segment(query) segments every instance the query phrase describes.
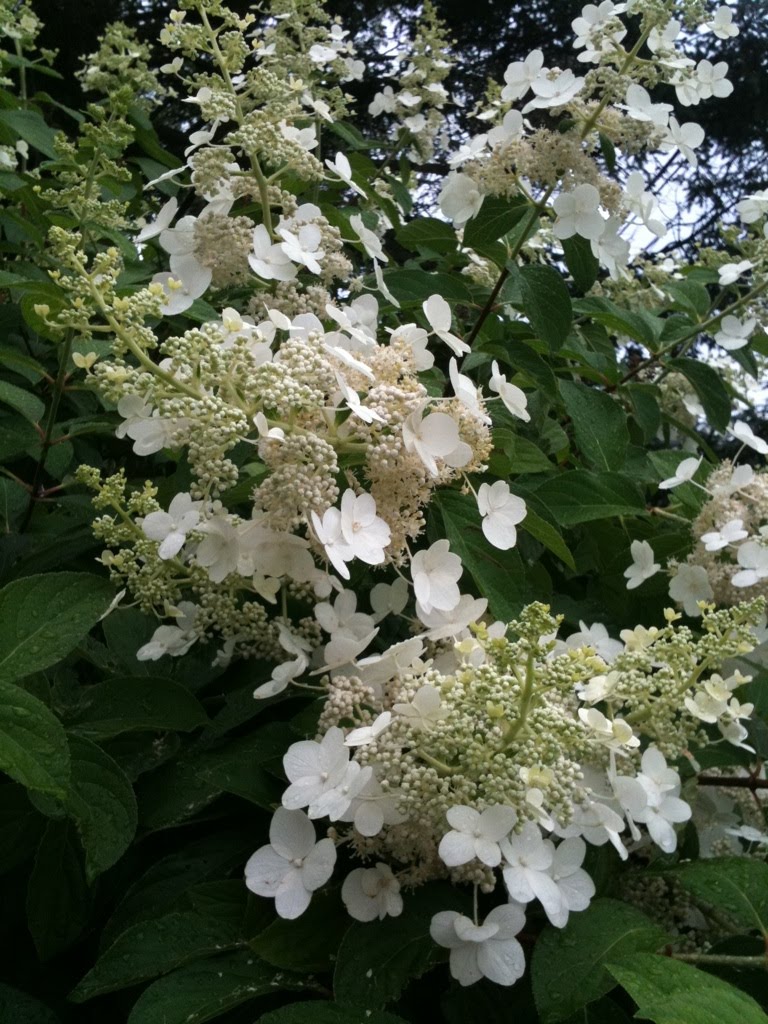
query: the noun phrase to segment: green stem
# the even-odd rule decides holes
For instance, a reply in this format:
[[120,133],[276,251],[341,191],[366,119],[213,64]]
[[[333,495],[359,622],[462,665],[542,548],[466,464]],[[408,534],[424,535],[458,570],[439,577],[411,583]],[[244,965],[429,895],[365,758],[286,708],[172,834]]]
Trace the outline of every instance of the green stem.
[[535,673],[534,658],[533,653],[529,653],[526,664],[526,673],[524,686],[520,704],[520,711],[516,720],[511,726],[507,734],[505,743],[502,751],[508,750],[525,725],[534,699]]
[[436,769],[442,776],[449,776],[457,774],[459,767],[452,767],[424,752],[418,749],[417,754],[419,758]]
[[668,954],[671,958],[684,962],[699,964],[703,966],[758,967],[768,969],[768,959],[764,956],[747,956],[712,954],[686,953],[672,952]]

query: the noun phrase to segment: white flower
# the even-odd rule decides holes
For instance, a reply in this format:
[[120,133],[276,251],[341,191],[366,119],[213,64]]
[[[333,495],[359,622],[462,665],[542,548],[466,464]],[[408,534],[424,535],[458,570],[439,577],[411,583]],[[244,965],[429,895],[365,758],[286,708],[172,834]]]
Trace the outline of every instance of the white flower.
[[433,725],[442,720],[448,715],[448,709],[443,705],[439,690],[431,684],[423,684],[409,703],[394,703],[392,709],[393,713],[407,720],[410,726],[420,731],[429,731]]
[[196,562],[205,568],[212,582],[221,583],[227,575],[237,572],[240,555],[240,540],[237,528],[226,515],[215,515],[198,526],[198,530],[205,535],[195,551]]
[[482,531],[487,540],[495,547],[501,550],[507,550],[514,547],[517,539],[516,526],[525,518],[527,511],[524,500],[510,493],[508,484],[502,480],[497,480],[491,485],[482,482],[477,493],[478,509],[482,517]]
[[729,521],[719,530],[709,532],[702,535],[701,540],[707,551],[716,551],[721,550],[732,544],[744,539],[748,536],[748,531],[743,529],[743,520],[738,518]]
[[622,719],[609,719],[595,708],[579,708],[578,713],[579,717],[583,724],[592,731],[596,739],[610,749],[618,751],[623,747],[634,748],[639,746],[640,742],[639,738],[634,735],[630,725]]
[[739,547],[737,558],[739,564],[743,570],[734,575],[731,580],[732,585],[738,587],[746,587],[754,585],[763,579],[768,578],[768,547],[756,541],[748,541]]
[[167,228],[160,233],[159,240],[160,244],[170,255],[170,270],[174,277],[178,278],[184,286],[185,290],[197,297],[206,291],[212,279],[212,269],[202,264],[196,255],[197,244],[196,240],[197,228],[199,221],[197,217],[188,216],[181,219],[175,228]]
[[397,917],[402,913],[403,903],[399,884],[388,864],[380,862],[371,868],[356,868],[346,877],[341,890],[342,899],[350,916],[359,921],[366,922],[377,919],[381,920],[388,916]]
[[539,900],[550,920],[562,913],[562,899],[557,885],[550,874],[554,859],[554,843],[544,839],[538,826],[532,822],[526,822],[520,832],[511,835],[501,843],[504,862],[502,873],[510,899],[525,904],[535,899]]
[[756,318],[751,318],[741,321],[738,317],[731,315],[725,315],[721,322],[720,329],[714,336],[716,342],[729,351],[740,349],[746,345],[757,324]]
[[[666,853],[672,853],[677,845],[677,836],[672,825],[686,821],[691,817],[691,807],[678,797],[680,789],[680,777],[676,771],[667,767],[665,758],[657,748],[649,747],[643,755],[641,763],[642,770],[635,779],[620,776],[615,780],[614,787],[623,808],[634,821],[646,824],[652,839]],[[646,799],[642,806],[640,789]]]
[[463,568],[460,557],[449,550],[450,545],[448,539],[440,539],[428,548],[416,552],[411,561],[411,571],[416,599],[424,611],[429,612],[434,610],[447,612],[452,610],[458,605],[461,595],[457,584],[463,572]]
[[133,450],[137,455],[149,455],[157,452],[171,444],[178,421],[160,417],[159,411],[146,404],[140,395],[132,394],[122,397],[118,402],[117,411],[125,420],[117,428],[115,433],[118,438],[129,437],[134,441]]
[[678,566],[677,572],[669,584],[669,596],[675,601],[681,603],[686,614],[692,617],[697,617],[701,615],[701,611],[697,604],[701,601],[711,601],[714,595],[705,567],[683,563]]
[[370,594],[370,602],[374,613],[373,618],[374,624],[390,614],[399,615],[407,604],[409,591],[407,581],[400,576],[391,584],[379,583],[374,586]]
[[641,86],[633,83],[627,88],[626,97],[626,104],[622,107],[632,119],[644,122],[649,122],[657,127],[666,130],[668,126],[669,116],[674,108],[671,104],[661,103],[653,103],[647,90]]
[[396,308],[400,308],[400,303],[390,291],[387,287],[383,277],[383,273],[380,265],[378,261],[374,260],[373,262],[374,274],[377,287],[381,294]]
[[494,360],[492,364],[492,372],[489,382],[489,389],[498,394],[510,414],[526,422],[530,422],[530,416],[527,410],[527,396],[520,388],[508,382],[505,375],[500,372],[498,362]]
[[279,641],[281,646],[290,654],[295,655],[294,659],[282,663],[274,668],[270,680],[256,688],[254,695],[254,699],[262,699],[274,696],[284,691],[292,680],[303,674],[309,666],[309,660],[307,656],[311,651],[311,646],[307,640],[300,636],[291,632],[284,623],[278,621]]
[[436,609],[427,612],[417,600],[416,607],[416,614],[419,619],[427,628],[427,636],[433,640],[445,639],[458,636],[467,628],[470,623],[477,622],[486,611],[488,602],[485,598],[474,599],[469,595],[462,595],[457,606],[449,611],[443,611]]
[[459,371],[456,358],[452,357],[449,362],[449,377],[456,397],[474,417],[483,423],[490,424],[490,419],[483,410],[480,403],[480,391],[470,378]]
[[739,27],[733,23],[733,10],[727,6],[723,5],[717,9],[711,21],[704,23],[702,27],[714,33],[717,38],[723,39],[733,38],[739,34]]
[[561,193],[554,201],[553,207],[557,216],[553,229],[555,236],[564,240],[576,234],[591,240],[599,239],[605,228],[605,220],[599,212],[600,195],[596,187],[587,182],[578,186],[570,192]]
[[592,239],[590,244],[593,253],[603,267],[608,270],[612,280],[619,280],[622,275],[626,276],[626,270],[630,249],[629,242],[619,234],[622,225],[618,217],[612,216],[604,222],[604,230],[598,239]]
[[135,241],[138,244],[145,242],[157,236],[169,227],[178,210],[178,200],[173,196],[162,206],[155,220],[142,228],[136,237]]
[[608,673],[594,676],[586,683],[576,683],[576,691],[581,701],[590,704],[595,704],[605,699],[615,692],[620,680],[620,676],[618,672],[613,671]]
[[635,589],[658,572],[661,567],[659,563],[655,563],[653,550],[649,542],[634,540],[631,545],[630,551],[634,562],[624,571],[624,575],[627,580],[626,589]]
[[698,159],[694,151],[703,143],[705,136],[704,129],[698,124],[694,122],[688,122],[682,125],[673,117],[671,116],[666,136],[659,146],[659,150],[666,151],[678,149],[694,169],[698,165]]
[[383,711],[376,718],[370,726],[363,726],[352,730],[347,736],[345,740],[345,745],[349,747],[366,745],[372,742],[388,728],[391,723],[392,715],[391,711]]
[[579,621],[580,631],[570,635],[565,642],[566,649],[576,649],[590,645],[605,662],[610,663],[620,654],[624,651],[624,645],[622,641],[610,638],[607,628],[601,623],[594,623],[589,627],[584,621]]
[[531,82],[531,88],[534,93],[534,99],[530,100],[522,109],[522,113],[526,114],[532,110],[559,107],[571,101],[583,88],[585,79],[575,77],[574,72],[569,69],[564,71],[541,74]]
[[645,190],[645,181],[643,175],[640,171],[632,171],[628,177],[625,189],[625,197],[628,208],[639,217],[643,224],[652,232],[660,237],[664,236],[668,229],[655,198],[651,193]]
[[310,818],[323,816],[322,812],[318,813],[318,802],[323,795],[343,784],[349,767],[350,750],[345,746],[343,730],[334,726],[322,737],[320,742],[308,740],[291,744],[283,758],[283,767],[290,784],[282,796],[283,806],[290,810],[308,807]]
[[734,468],[729,481],[716,486],[713,490],[717,496],[729,496],[747,487],[753,482],[754,472],[751,466],[746,464]]
[[440,208],[445,217],[452,221],[455,227],[461,227],[479,212],[483,202],[484,197],[474,179],[460,172],[453,172],[448,175],[438,199]]
[[524,122],[522,112],[515,110],[509,110],[504,116],[501,123],[489,131],[487,136],[488,142],[491,147],[502,146],[521,137],[524,133]]
[[509,64],[504,74],[505,85],[500,98],[506,102],[513,102],[523,97],[530,89],[532,84],[543,71],[544,56],[542,50],[533,50],[523,62],[514,62]]
[[[598,6],[589,3],[582,9],[581,16],[572,21],[572,28],[576,36],[573,44],[576,49],[588,48],[585,54],[579,54],[579,60],[598,62],[602,52],[609,52],[626,36],[626,30],[616,16],[626,11],[626,4],[616,4],[611,0],[603,0]],[[613,32],[605,31],[613,20]],[[599,39],[599,48],[595,48],[595,44]]]
[[487,916],[483,925],[475,925],[471,919],[452,911],[440,912],[433,917],[430,928],[430,935],[437,944],[450,950],[449,963],[451,975],[463,986],[471,985],[485,977],[499,985],[510,986],[525,973],[525,960],[522,947],[515,937],[524,927],[525,916],[521,908],[515,905],[508,904],[496,907]]
[[284,240],[279,246],[290,261],[305,266],[312,274],[320,274],[322,270],[320,263],[325,254],[319,247],[322,239],[320,228],[316,224],[309,223],[301,225],[296,233],[283,226],[278,226],[278,233]]
[[[714,97],[725,98],[733,92],[733,85],[726,77],[729,65],[725,62],[719,62],[713,65],[710,61],[705,59],[700,61],[695,69],[697,96],[696,102]],[[678,90],[678,99],[681,94]]]
[[750,224],[760,219],[768,210],[768,188],[757,192],[749,196],[737,203],[737,210],[741,220],[745,223]]
[[[471,457],[471,448],[460,441],[458,423],[446,413],[431,413],[423,418],[423,408],[420,407],[410,414],[403,423],[402,434],[405,450],[416,453],[432,476],[438,476],[439,472],[436,462],[437,457],[446,461],[455,453],[465,457],[463,463],[451,462],[452,465],[466,464]],[[468,449],[469,454],[463,452],[462,448]]]
[[350,218],[350,225],[357,235],[368,255],[373,259],[382,263],[388,262],[388,258],[384,252],[379,237],[371,230],[365,226],[360,215],[352,215]]
[[741,421],[736,421],[733,426],[728,428],[728,432],[744,444],[763,455],[768,454],[768,443],[755,435],[749,425]]
[[433,294],[421,304],[423,311],[434,333],[451,348],[455,355],[459,356],[470,351],[470,346],[450,332],[452,317],[450,306],[439,294]]
[[296,919],[308,908],[313,892],[325,884],[331,876],[336,860],[336,851],[333,841],[327,837],[317,842],[314,826],[302,811],[279,808],[274,814],[270,827],[270,844],[256,851],[247,862],[245,869],[246,887],[258,895],[274,898],[277,914],[284,919]]
[[549,915],[550,922],[556,927],[565,927],[570,911],[583,911],[587,908],[596,891],[594,883],[586,871],[581,868],[586,852],[586,844],[580,836],[564,839],[556,848],[551,869],[553,879],[559,891],[561,902],[560,909]]
[[178,275],[166,271],[153,275],[150,285],[160,285],[166,298],[161,308],[162,314],[168,316],[178,315],[191,307],[194,301],[204,293],[208,286],[203,276],[193,280],[183,281]]
[[161,559],[173,558],[182,548],[186,540],[186,534],[197,526],[200,518],[201,501],[193,501],[189,492],[181,492],[172,499],[168,512],[158,511],[148,514],[141,522],[142,531],[149,539],[159,542],[158,554]]
[[385,422],[384,417],[374,410],[363,405],[359,395],[356,391],[349,387],[343,377],[337,371],[336,376],[337,383],[342,396],[352,414],[357,417],[365,423],[380,422]]
[[351,549],[353,556],[370,565],[380,565],[385,559],[385,549],[390,541],[390,529],[386,521],[376,515],[376,503],[372,495],[365,493],[358,495],[351,489],[347,489],[341,499],[340,521],[342,537]]
[[743,260],[737,263],[729,263],[722,266],[718,270],[720,286],[724,287],[733,284],[743,275],[753,269],[754,265],[750,260]]
[[685,483],[692,481],[702,461],[703,455],[698,458],[688,458],[681,461],[678,465],[673,476],[664,480],[659,483],[659,489],[671,489]]
[[301,129],[282,121],[278,123],[278,127],[283,138],[308,151],[317,147],[318,143],[316,132],[316,125],[311,125]]
[[265,225],[261,224],[254,229],[253,236],[253,251],[248,257],[249,264],[255,273],[264,280],[290,281],[296,277],[297,269],[291,261],[290,257],[284,250],[281,243],[273,243]]
[[137,651],[136,656],[138,661],[157,660],[167,654],[173,657],[184,656],[198,638],[198,634],[194,629],[194,623],[199,608],[191,602],[181,601],[176,610],[176,625],[161,625],[155,631],[151,639]]
[[451,806],[446,815],[452,830],[445,834],[439,843],[438,854],[448,867],[457,867],[468,863],[476,858],[488,867],[497,867],[501,862],[502,856],[499,844],[509,833],[517,821],[517,813],[510,807],[499,805],[493,805],[480,812],[470,806]]

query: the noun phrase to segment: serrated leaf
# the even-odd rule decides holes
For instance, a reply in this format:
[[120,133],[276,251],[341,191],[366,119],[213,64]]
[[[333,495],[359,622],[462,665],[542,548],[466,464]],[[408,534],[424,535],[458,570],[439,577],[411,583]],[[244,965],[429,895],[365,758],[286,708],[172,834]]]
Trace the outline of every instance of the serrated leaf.
[[566,265],[573,279],[576,289],[583,294],[589,290],[597,278],[599,270],[599,262],[592,250],[590,241],[577,235],[562,241]]
[[387,287],[401,303],[420,303],[436,292],[449,301],[471,301],[471,293],[463,277],[446,273],[431,273],[427,271],[411,268],[402,268],[384,272],[384,276]]
[[18,134],[21,138],[49,158],[56,158],[57,154],[54,144],[55,132],[48,125],[40,113],[32,110],[17,109],[0,111],[0,121]]
[[20,687],[0,681],[0,769],[28,789],[61,797],[65,796],[70,776],[70,756],[67,738],[62,725],[43,702]]
[[397,239],[400,244],[411,250],[425,249],[439,253],[445,253],[454,250],[457,246],[456,232],[448,223],[434,218],[420,218],[410,222],[398,230],[396,234]]
[[576,570],[574,558],[572,553],[566,544],[557,528],[539,516],[528,505],[525,519],[520,525],[519,529],[530,534],[572,570]]
[[71,786],[64,803],[67,811],[75,820],[86,855],[86,876],[90,882],[110,867],[123,855],[133,839],[137,824],[137,808],[132,786],[120,768],[100,747],[83,737],[70,736],[70,745],[72,761]]
[[518,199],[510,200],[495,196],[487,196],[476,216],[470,219],[465,226],[463,240],[465,245],[474,250],[480,250],[505,236],[531,209],[527,203]]
[[654,351],[665,323],[659,318],[647,312],[624,310],[608,299],[590,297],[576,300],[573,305],[577,315],[586,315],[609,328],[620,337],[624,334]]
[[432,917],[439,911],[450,909],[466,909],[460,892],[444,883],[435,883],[417,890],[406,903],[401,916],[363,924],[355,922],[347,932],[339,949],[334,977],[334,993],[338,1002],[373,1010],[381,1008],[398,997],[407,984],[444,958],[444,952],[435,945],[429,930]]
[[600,470],[616,470],[621,468],[625,461],[629,438],[626,415],[620,405],[606,393],[579,383],[563,380],[560,384],[560,391],[568,414],[572,420],[576,443],[582,455],[593,468]]
[[199,776],[196,764],[190,761],[179,760],[164,765],[149,776],[140,778],[136,789],[139,806],[139,820],[147,829],[156,830],[175,825],[191,817],[211,803],[223,790]]
[[406,1024],[405,1019],[383,1011],[366,1011],[354,1010],[335,1003],[316,1001],[294,1003],[267,1013],[259,1018],[259,1024],[321,1024],[382,1024]]
[[240,921],[234,922],[194,911],[167,914],[135,925],[124,931],[100,957],[95,965],[70,994],[69,999],[78,1003],[166,974],[189,963],[235,948],[244,941]]
[[768,1024],[768,1017],[750,996],[716,977],[689,965],[671,958],[645,953],[609,965],[610,972],[639,1006],[637,1017],[660,1024]]
[[665,942],[665,933],[640,911],[629,905],[612,899],[597,899],[583,912],[572,914],[564,930],[546,926],[535,945],[531,968],[533,989],[537,1007],[543,1024],[556,1024],[608,993],[615,985],[605,966],[631,952],[656,950]]
[[33,869],[28,881],[26,906],[28,927],[40,959],[44,961],[70,947],[80,935],[90,915],[91,894],[85,876],[82,855],[73,823],[62,820],[50,822],[39,845]]
[[571,527],[585,522],[625,515],[636,515],[645,511],[645,504],[639,490],[630,480],[618,473],[598,473],[581,470],[570,470],[544,482],[534,493],[543,502],[557,523],[564,527]]
[[552,268],[536,264],[530,264],[517,269],[521,282],[523,309],[537,335],[549,348],[552,352],[556,352],[561,348],[570,332],[573,314],[571,299],[561,274]]
[[680,865],[671,872],[675,879],[699,901],[725,911],[739,925],[747,929],[760,929],[768,938],[768,863],[755,859],[738,857],[705,859]]
[[113,586],[106,580],[91,574],[64,572],[22,578],[11,582],[0,591],[0,621],[4,622],[0,636],[0,680],[12,681],[48,667],[60,660],[74,648],[105,612],[114,595]]
[[351,926],[351,920],[340,898],[338,890],[314,894],[309,909],[296,920],[276,919],[249,941],[250,947],[261,959],[275,967],[301,973],[316,973],[330,970],[343,936]]
[[717,430],[723,430],[727,427],[731,417],[731,400],[723,380],[722,374],[704,362],[687,357],[679,357],[668,361],[667,366],[682,373],[693,387],[700,400],[710,424]]
[[203,1024],[233,1008],[263,996],[281,991],[298,990],[305,987],[301,979],[276,970],[248,953],[234,953],[182,968],[156,981],[145,990],[135,1004],[128,1019],[128,1024]]
[[82,700],[73,729],[80,734],[101,739],[136,730],[167,730],[190,731],[209,722],[203,707],[195,697],[181,684],[165,678],[140,676],[114,678],[83,689]]

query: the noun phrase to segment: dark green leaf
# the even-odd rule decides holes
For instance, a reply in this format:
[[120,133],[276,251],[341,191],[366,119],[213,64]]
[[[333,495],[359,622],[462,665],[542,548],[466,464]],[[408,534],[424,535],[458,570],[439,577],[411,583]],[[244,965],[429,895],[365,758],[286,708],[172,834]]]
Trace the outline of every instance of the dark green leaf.
[[653,315],[642,311],[632,311],[624,310],[608,299],[591,297],[575,300],[574,309],[578,315],[585,315],[611,329],[618,337],[627,336],[654,351],[663,327],[664,321]]
[[617,473],[597,473],[581,470],[570,470],[546,481],[534,492],[546,506],[560,526],[569,527],[585,522],[625,515],[636,515],[646,510],[643,497],[633,483],[624,476]]
[[19,137],[50,158],[55,158],[57,154],[54,145],[55,132],[47,124],[39,111],[17,109],[0,111],[0,121],[17,133]]
[[9,1024],[58,1024],[59,1019],[52,1009],[37,999],[25,993],[0,982],[0,1020]]
[[593,253],[590,241],[577,235],[562,241],[566,265],[573,279],[576,289],[582,294],[587,292],[592,286],[597,278],[599,270],[599,262]]
[[739,857],[709,859],[683,864],[673,870],[672,874],[696,899],[725,911],[739,926],[749,929],[759,929],[768,935],[768,864],[761,860]]
[[141,778],[137,785],[137,795],[139,806],[139,821],[148,829],[155,830],[175,825],[192,816],[212,802],[221,792],[221,788],[199,777],[196,763],[181,760],[164,765],[155,772]]
[[452,909],[467,910],[461,893],[445,884],[435,883],[417,890],[406,902],[401,916],[363,924],[355,923],[348,930],[339,950],[334,977],[334,993],[339,1002],[372,1010],[381,1008],[398,997],[407,984],[444,958],[444,952],[435,945],[429,931],[432,917],[439,911]]
[[539,516],[528,506],[525,519],[520,526],[520,530],[528,533],[538,541],[575,572],[576,568],[573,555],[556,527]]
[[234,953],[182,968],[156,981],[144,991],[134,1006],[128,1020],[128,1024],[203,1024],[233,1008],[276,991],[301,989],[304,985],[301,980],[276,970],[249,953]]
[[71,787],[64,802],[67,811],[75,820],[86,855],[86,875],[90,882],[110,867],[121,857],[130,844],[136,831],[137,813],[135,797],[129,781],[116,763],[97,745],[82,737],[72,736],[70,740],[72,759]]
[[50,822],[39,846],[27,890],[27,918],[29,930],[40,959],[46,960],[71,946],[81,933],[89,917],[91,897],[85,875],[82,857],[74,826],[70,821],[62,820]]
[[200,702],[181,684],[165,678],[139,676],[113,678],[85,689],[74,728],[78,733],[100,739],[135,730],[168,730],[189,731],[208,723],[208,718]]
[[609,971],[639,1005],[637,1016],[661,1024],[768,1024],[768,1018],[753,999],[738,989],[705,972],[670,958],[646,953],[629,957],[610,965]]
[[443,253],[456,249],[457,244],[456,232],[450,225],[443,221],[432,218],[420,218],[410,222],[398,230],[396,236],[401,245],[412,250],[417,249],[426,249],[434,252]]
[[560,390],[568,414],[572,420],[577,446],[588,463],[596,470],[617,470],[623,466],[629,441],[629,433],[625,414],[619,403],[603,391],[564,379],[560,384]]
[[531,966],[534,995],[543,1024],[556,1024],[610,991],[615,985],[605,968],[606,963],[614,962],[631,952],[656,950],[665,942],[665,933],[640,911],[627,904],[611,899],[596,899],[585,912],[572,914],[564,930],[547,926],[539,937],[535,947]]
[[314,973],[330,970],[343,936],[351,925],[351,920],[340,898],[338,890],[316,893],[308,909],[296,920],[276,919],[248,943],[250,947],[262,959],[273,966],[299,973]]
[[243,939],[240,921],[233,922],[194,911],[169,914],[137,924],[123,932],[101,956],[95,965],[76,987],[69,997],[73,1002],[84,1002],[97,996],[124,988],[170,972],[193,961],[204,959],[242,944]]
[[477,215],[468,221],[464,229],[464,244],[472,249],[479,250],[503,237],[526,215],[530,215],[530,207],[524,202],[490,196],[485,198],[482,206]]
[[23,788],[15,784],[9,783],[0,786],[0,875],[31,857],[37,848],[47,823],[45,818],[40,815],[31,804]]
[[0,679],[11,681],[48,667],[61,659],[73,649],[105,612],[114,594],[113,586],[105,579],[86,573],[63,572],[23,578],[10,583],[0,591],[0,620],[4,624],[0,636]]
[[471,293],[464,279],[460,276],[443,273],[434,273],[412,268],[401,268],[385,272],[385,284],[401,303],[421,303],[435,293],[439,294],[448,301],[471,301]]
[[259,1024],[359,1024],[406,1024],[403,1018],[381,1011],[362,1011],[352,1009],[328,1002],[312,1001],[291,1004],[267,1013],[259,1018]]
[[625,385],[623,390],[629,396],[632,406],[634,417],[643,433],[643,439],[647,443],[656,437],[661,426],[660,396],[657,388],[654,384],[638,383],[631,382]]
[[666,365],[677,370],[685,376],[696,391],[710,423],[716,430],[725,430],[731,418],[731,401],[723,380],[722,374],[706,363],[689,357],[680,357],[670,360]]
[[65,732],[60,723],[43,702],[25,690],[12,684],[0,682],[0,769],[27,788],[60,797],[65,796],[70,776],[70,755]]
[[0,380],[0,402],[11,407],[32,424],[38,424],[43,418],[45,411],[45,405],[40,399],[29,391],[8,382]]
[[710,306],[710,297],[706,287],[702,284],[691,280],[683,280],[681,281],[667,281],[664,285],[664,289],[674,300],[675,306],[685,312],[690,314],[695,322],[708,317]]
[[558,351],[564,343],[570,331],[573,313],[570,295],[561,274],[552,268],[536,264],[531,264],[519,268],[522,292],[523,309],[538,337],[545,342],[552,352]]

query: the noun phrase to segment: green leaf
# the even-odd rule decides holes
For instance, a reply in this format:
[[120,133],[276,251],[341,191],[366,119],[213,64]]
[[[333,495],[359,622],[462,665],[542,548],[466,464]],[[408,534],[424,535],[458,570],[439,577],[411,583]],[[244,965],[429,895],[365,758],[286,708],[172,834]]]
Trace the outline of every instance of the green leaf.
[[[275,750],[269,736],[273,726],[231,742],[220,750],[205,754],[197,761],[197,772],[200,779],[207,785],[219,791],[233,793],[265,809],[270,809],[280,801],[280,786],[276,779],[259,766],[274,757]],[[284,752],[287,746],[281,745],[280,753]]]
[[205,958],[238,946],[243,941],[241,921],[235,922],[193,911],[169,914],[137,924],[123,932],[105,952],[68,997],[73,1001],[79,1003],[168,973],[193,961]]
[[82,857],[74,826],[70,821],[62,820],[50,822],[40,844],[28,883],[26,904],[28,927],[40,959],[47,960],[71,946],[81,934],[90,914],[91,895],[85,876]]
[[29,577],[13,581],[0,591],[0,620],[4,624],[0,636],[0,679],[11,681],[48,667],[60,660],[74,648],[105,612],[115,593],[109,581],[91,574],[63,572]]
[[609,966],[611,973],[639,1006],[637,1016],[661,1024],[768,1024],[768,1017],[750,996],[714,976],[671,958],[646,953],[626,958]]
[[398,300],[403,303],[421,303],[436,292],[449,301],[471,301],[471,293],[464,279],[459,275],[439,272],[435,273],[413,268],[400,268],[385,272],[384,276],[386,285]]
[[396,999],[411,980],[419,977],[432,966],[444,958],[444,952],[435,945],[429,931],[432,917],[440,910],[466,909],[462,894],[446,884],[435,883],[418,890],[406,901],[402,916],[365,923],[355,923],[349,929],[339,949],[334,977],[334,995],[339,1002],[372,1010],[377,1009]]
[[47,823],[45,818],[35,810],[22,787],[13,783],[6,783],[0,787],[0,875],[31,857],[37,848]]
[[624,310],[608,299],[591,297],[576,300],[573,305],[577,315],[586,315],[609,328],[619,337],[625,335],[654,351],[665,322],[659,318],[643,311],[632,311]]
[[482,206],[477,215],[468,221],[464,229],[463,243],[471,249],[479,250],[500,239],[510,231],[525,215],[530,214],[530,208],[527,203],[518,199],[512,200],[490,196],[485,198]]
[[403,1018],[381,1011],[365,1011],[363,1018],[360,1011],[347,1008],[331,1002],[310,1001],[291,1004],[265,1014],[259,1017],[259,1024],[321,1024],[406,1024]]
[[439,253],[444,253],[454,250],[457,245],[456,232],[450,225],[443,221],[432,218],[420,218],[410,222],[398,230],[396,234],[398,242],[405,247],[412,250],[424,249]]
[[528,318],[537,336],[555,353],[561,348],[570,332],[573,314],[571,299],[566,285],[561,274],[552,268],[536,264],[532,264],[517,268],[521,281],[523,311]]
[[5,1021],[9,1024],[58,1024],[59,1019],[52,1009],[37,999],[25,993],[0,982],[0,1021]]
[[249,941],[250,948],[263,960],[275,967],[301,973],[317,973],[331,970],[338,949],[344,935],[351,925],[351,920],[340,898],[338,889],[314,894],[309,908],[296,920],[275,919],[262,931]]
[[489,544],[482,532],[480,518],[474,498],[447,489],[437,492],[433,506],[441,513],[445,529],[444,536],[449,540],[451,548],[460,557],[465,568],[472,576],[480,594],[488,599],[491,612],[498,619],[509,621],[515,617],[525,603],[527,591],[523,563],[517,551],[513,550],[502,551]]
[[727,427],[731,417],[731,401],[723,380],[722,374],[706,363],[686,356],[668,360],[667,366],[677,370],[685,376],[696,391],[710,423],[716,430],[723,430]]
[[629,438],[626,415],[618,402],[603,391],[564,379],[560,384],[560,391],[568,414],[572,420],[577,446],[588,463],[595,469],[616,470],[621,468],[625,461]]
[[38,424],[43,418],[45,411],[45,404],[32,393],[22,388],[5,381],[0,380],[0,402],[11,407],[32,424]]
[[64,798],[70,775],[70,755],[65,732],[61,724],[44,703],[20,687],[0,681],[0,769],[28,789]]
[[156,830],[175,825],[190,818],[204,808],[220,795],[222,789],[200,777],[194,762],[179,760],[164,765],[149,776],[139,780],[137,787],[140,823],[149,829]]
[[665,942],[665,933],[640,911],[627,904],[611,899],[596,899],[585,912],[572,914],[565,929],[558,929],[548,926],[541,933],[534,949],[531,967],[533,989],[537,1007],[543,1024],[556,1024],[607,993],[615,986],[604,965],[635,951],[655,951]]
[[691,315],[695,322],[708,317],[710,306],[710,297],[706,287],[701,283],[689,280],[680,281],[666,281],[663,288],[673,299],[676,307]]
[[577,234],[561,242],[564,251],[565,263],[573,279],[576,289],[582,294],[587,292],[592,286],[597,278],[599,270],[599,262],[592,250],[590,241]]
[[626,384],[623,389],[630,399],[634,417],[643,433],[645,443],[652,441],[657,435],[661,425],[660,395],[657,386],[652,384],[631,382]]
[[9,127],[18,134],[20,138],[48,157],[56,158],[57,154],[54,145],[55,132],[49,127],[39,112],[31,110],[15,109],[17,110],[0,110],[0,122]]
[[156,981],[143,992],[130,1013],[127,1024],[203,1024],[233,1008],[263,996],[280,991],[301,989],[305,985],[301,980],[272,968],[249,953],[234,953],[182,968]]
[[757,928],[768,936],[768,863],[750,858],[732,857],[701,860],[680,865],[670,872],[680,884],[697,899],[725,911],[740,926],[751,930]]
[[165,678],[140,676],[113,678],[83,690],[81,703],[73,729],[80,734],[99,739],[112,737],[134,730],[167,730],[190,731],[210,721],[198,700],[181,684]]
[[618,473],[598,473],[581,470],[570,470],[546,481],[536,489],[535,494],[545,505],[560,526],[569,527],[596,520],[626,515],[636,515],[645,511],[645,504],[641,493],[630,480]]
[[569,567],[572,571],[576,571],[574,556],[566,544],[557,528],[534,512],[528,504],[526,516],[520,527],[522,531],[527,532]]

